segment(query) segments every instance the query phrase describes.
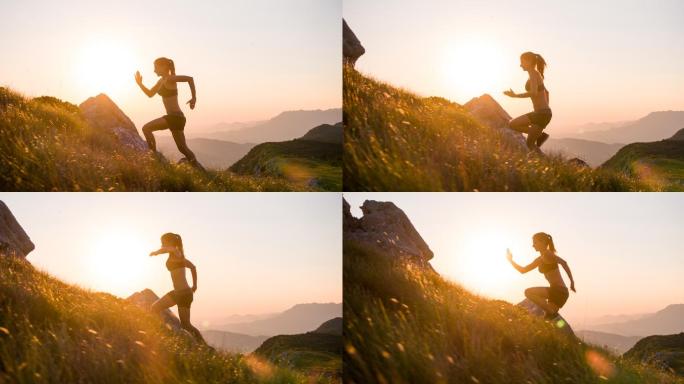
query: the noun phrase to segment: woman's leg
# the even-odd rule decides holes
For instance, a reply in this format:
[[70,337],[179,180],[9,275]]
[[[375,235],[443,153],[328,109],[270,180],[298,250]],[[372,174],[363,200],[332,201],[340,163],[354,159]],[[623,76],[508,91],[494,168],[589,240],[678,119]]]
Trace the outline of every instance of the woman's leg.
[[529,133],[529,127],[531,124],[531,122],[528,116],[529,115],[523,115],[514,119],[509,122],[509,127],[514,130],[523,133]]
[[162,130],[170,128],[169,127],[165,119],[162,117],[151,121],[145,124],[142,129],[144,135],[149,149],[154,152],[156,152],[156,142],[153,133],[155,131]]
[[160,313],[164,310],[171,307],[171,306],[176,305],[176,303],[170,292],[169,292],[159,299],[153,303],[151,307],[151,311],[155,313]]
[[547,315],[549,315],[557,313],[559,309],[556,305],[548,301],[550,294],[550,289],[546,287],[533,287],[525,290],[525,296],[530,300],[536,304],[545,311]]
[[196,160],[195,154],[191,151],[187,145],[183,130],[171,130],[173,137],[179,151],[191,162],[195,162]]
[[178,311],[181,324],[181,327],[187,331],[194,336],[197,340],[203,342],[205,345],[206,343],[199,330],[193,326],[190,322],[190,307],[182,307],[178,306]]
[[539,146],[537,144],[537,140],[541,137],[543,129],[535,124],[531,124],[528,129],[528,134],[526,142],[528,149],[533,150],[539,150]]

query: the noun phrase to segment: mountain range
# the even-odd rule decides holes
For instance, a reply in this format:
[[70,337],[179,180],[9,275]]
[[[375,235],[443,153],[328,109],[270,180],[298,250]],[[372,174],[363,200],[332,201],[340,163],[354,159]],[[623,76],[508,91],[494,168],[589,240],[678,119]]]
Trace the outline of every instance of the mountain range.
[[[676,132],[684,127],[684,111],[660,111],[648,113],[650,114],[637,120],[621,123],[610,124],[606,123],[603,127],[608,127],[608,128],[592,130],[586,130],[581,133],[563,136],[580,139],[608,143],[619,143],[626,144],[638,142],[649,142],[661,140],[671,137]],[[602,127],[600,124],[596,127]]]
[[[254,146],[254,144],[248,143],[237,143],[221,140],[202,138],[188,138],[187,143],[196,156],[198,160],[204,167],[212,169],[225,169],[246,155]],[[178,150],[172,137],[167,135],[160,135],[156,137],[158,150],[167,158],[174,162],[179,161],[183,156]]]
[[589,330],[604,332],[626,336],[638,336],[643,337],[653,335],[659,335],[672,334],[684,332],[684,304],[672,304],[661,310],[651,314],[646,314],[635,319],[620,322],[592,325]]
[[254,123],[235,129],[235,123],[226,125],[222,124],[214,127],[215,131],[198,134],[195,137],[199,136],[211,139],[227,141],[237,143],[256,143],[286,141],[301,137],[311,128],[317,126],[324,124],[334,124],[342,121],[342,110],[338,108],[323,110],[310,110],[286,111],[266,121]]

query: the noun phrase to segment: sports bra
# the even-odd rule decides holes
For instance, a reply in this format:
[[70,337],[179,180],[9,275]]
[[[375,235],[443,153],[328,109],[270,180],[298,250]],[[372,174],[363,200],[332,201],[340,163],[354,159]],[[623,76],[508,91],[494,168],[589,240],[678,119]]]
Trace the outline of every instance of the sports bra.
[[[543,83],[540,83],[538,87],[538,91],[546,90],[546,89]],[[526,91],[529,91],[530,89],[530,80],[527,80],[525,87]]]
[[176,269],[183,268],[185,267],[185,259],[171,256],[169,256],[166,262],[166,266],[169,271],[172,271]]
[[538,270],[540,273],[545,274],[554,270],[558,270],[558,264],[556,261],[549,263],[544,263],[542,260],[539,265]]
[[158,90],[157,92],[160,96],[164,97],[177,96],[178,92],[177,88],[173,89],[169,88],[166,88],[163,83]]

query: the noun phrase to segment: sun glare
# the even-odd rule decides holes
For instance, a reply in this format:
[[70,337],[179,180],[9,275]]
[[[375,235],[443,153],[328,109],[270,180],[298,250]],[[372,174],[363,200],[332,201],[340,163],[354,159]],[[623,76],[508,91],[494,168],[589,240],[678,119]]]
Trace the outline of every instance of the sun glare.
[[79,54],[75,68],[75,74],[81,87],[89,94],[95,95],[102,92],[107,93],[115,93],[126,88],[130,88],[136,68],[136,60],[131,51],[122,43],[105,39],[94,39],[84,44]]
[[466,237],[455,252],[453,267],[458,275],[458,281],[468,288],[480,294],[492,297],[506,297],[510,292],[511,283],[515,278],[517,273],[509,264],[506,259],[506,249],[512,246],[512,242],[504,234],[493,231],[483,231]]
[[451,94],[460,99],[468,99],[479,96],[484,93],[496,93],[503,90],[502,80],[505,69],[504,55],[496,45],[483,40],[471,40],[452,45],[446,48],[443,71]]
[[128,295],[144,285],[142,279],[145,275],[145,269],[149,251],[142,240],[135,233],[124,230],[107,231],[93,241],[89,257],[90,272],[93,288],[121,295]]

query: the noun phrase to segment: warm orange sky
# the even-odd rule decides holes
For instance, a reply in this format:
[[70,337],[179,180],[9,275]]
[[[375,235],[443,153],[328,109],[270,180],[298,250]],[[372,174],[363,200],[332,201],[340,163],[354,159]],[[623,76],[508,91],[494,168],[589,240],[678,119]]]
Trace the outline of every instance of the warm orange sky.
[[153,61],[161,55],[175,60],[177,74],[194,76],[197,86],[197,108],[191,112],[184,103],[191,97],[187,84],[179,85],[181,106],[188,117],[188,131],[221,122],[247,121],[268,119],[285,110],[341,108],[341,0],[249,0],[185,2],[172,0],[95,2],[82,0],[51,2],[30,0],[3,3],[0,38],[3,54],[0,64],[0,83],[30,96],[51,95],[77,104],[101,92],[107,93],[140,128],[145,122],[165,114],[160,97],[149,99],[138,89],[133,77],[136,70],[140,70],[145,84],[150,87],[159,79],[153,72]]
[[[542,274],[535,270],[522,275],[510,266],[505,257],[506,248],[510,248],[517,262],[525,266],[536,257],[531,238],[534,233],[544,231],[552,235],[559,255],[568,261],[576,282],[577,293],[572,293],[561,313],[579,330],[591,319],[599,316],[656,312],[670,304],[684,303],[684,286],[680,283],[684,270],[684,244],[681,240],[684,219],[680,213],[684,202],[684,194],[642,193],[344,193],[354,215],[360,216],[359,206],[367,199],[393,202],[405,212],[435,255],[431,263],[440,274],[472,291],[488,297],[517,303],[524,299],[524,289],[534,286],[549,286]],[[568,277],[562,272],[565,281],[569,285]]]
[[646,1],[640,0],[561,1],[523,0],[514,1],[498,0],[475,1],[419,0],[345,0],[343,13],[346,20],[366,48],[366,54],[359,59],[356,66],[362,72],[426,96],[440,96],[462,103],[485,92],[491,94],[513,117],[531,111],[530,99],[511,99],[501,94],[509,88],[522,93],[527,76],[518,65],[521,52],[532,51],[542,54],[549,64],[545,82],[549,91],[554,118],[549,127],[557,133],[572,125],[593,122],[634,120],[654,111],[669,110],[684,110],[684,72],[682,65],[684,61],[684,24],[680,21],[684,12],[684,2],[677,0]]
[[[198,267],[198,288],[193,305],[193,318],[201,322],[236,314],[252,314],[279,312],[301,303],[342,302],[341,215],[339,194],[320,193],[1,193],[0,200],[5,202],[37,247],[27,257],[31,263],[68,283],[125,297],[148,287],[160,296],[173,289],[170,275],[165,266],[166,256],[148,257],[151,251],[159,249],[161,234],[171,231],[182,235],[186,257]],[[188,283],[192,284],[191,274],[187,271]]]

